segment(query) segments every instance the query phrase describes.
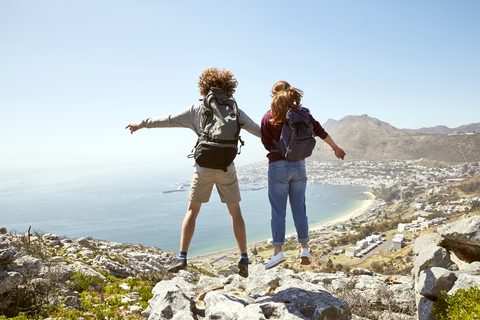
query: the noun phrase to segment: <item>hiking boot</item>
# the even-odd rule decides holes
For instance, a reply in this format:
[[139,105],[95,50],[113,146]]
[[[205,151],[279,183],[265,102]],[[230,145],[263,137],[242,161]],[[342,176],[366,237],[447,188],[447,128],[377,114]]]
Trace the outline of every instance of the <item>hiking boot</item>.
[[178,259],[176,262],[172,263],[172,264],[168,269],[169,272],[173,273],[177,273],[181,270],[185,270],[187,266],[187,260],[185,259]]
[[247,278],[248,276],[248,265],[249,263],[247,259],[241,258],[239,262],[238,263],[239,272],[237,273],[242,277]]
[[266,263],[265,270],[266,270],[270,269],[285,261],[286,261],[286,259],[283,253],[284,252],[280,252],[276,255],[272,255],[272,256],[267,264]]

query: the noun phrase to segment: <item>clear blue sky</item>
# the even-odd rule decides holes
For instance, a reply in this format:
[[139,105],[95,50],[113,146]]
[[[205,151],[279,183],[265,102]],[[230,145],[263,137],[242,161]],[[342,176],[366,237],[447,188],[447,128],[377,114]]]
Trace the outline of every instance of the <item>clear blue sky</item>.
[[[439,125],[454,127],[480,121],[480,1],[258,1],[46,1],[25,1],[1,0],[0,5],[0,155],[0,171],[49,166],[140,165],[151,162],[163,165],[192,163],[186,157],[195,143],[195,134],[187,129],[143,129],[131,136],[124,127],[132,121],[178,112],[198,101],[197,77],[206,66],[218,66],[233,70],[239,82],[236,97],[240,107],[258,123],[270,104],[269,88],[278,80],[285,80],[305,91],[304,103],[322,124],[330,118],[338,120],[346,116],[367,114],[397,127],[414,129]],[[265,160],[265,153],[258,139],[244,131],[246,145],[236,164],[244,164]]]

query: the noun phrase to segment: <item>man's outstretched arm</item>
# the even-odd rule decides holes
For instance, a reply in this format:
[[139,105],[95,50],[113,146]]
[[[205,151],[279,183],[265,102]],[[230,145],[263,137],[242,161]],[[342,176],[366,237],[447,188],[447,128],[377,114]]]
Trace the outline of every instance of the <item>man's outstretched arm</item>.
[[241,128],[246,130],[250,133],[260,138],[261,136],[261,131],[260,126],[256,123],[241,110],[239,110],[240,115],[239,119],[241,124]]

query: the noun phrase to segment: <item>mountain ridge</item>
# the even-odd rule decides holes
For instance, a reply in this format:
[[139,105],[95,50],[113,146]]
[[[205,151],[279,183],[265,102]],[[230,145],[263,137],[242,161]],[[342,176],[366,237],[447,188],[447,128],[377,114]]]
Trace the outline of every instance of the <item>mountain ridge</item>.
[[[456,132],[472,132],[476,128],[480,128],[480,122],[466,125],[453,129],[443,126],[437,126],[437,131],[446,131],[446,127],[450,132],[424,132],[433,128],[424,128],[416,130],[410,129],[400,129],[393,126],[388,123],[364,114],[359,116],[355,115],[346,116],[340,120],[328,119],[324,125],[325,129],[337,144],[344,149],[347,154],[347,160],[416,160],[422,158],[426,160],[450,163],[480,162],[480,134],[450,135],[446,133]],[[312,160],[336,160],[335,156],[327,144],[318,143],[312,155]]]

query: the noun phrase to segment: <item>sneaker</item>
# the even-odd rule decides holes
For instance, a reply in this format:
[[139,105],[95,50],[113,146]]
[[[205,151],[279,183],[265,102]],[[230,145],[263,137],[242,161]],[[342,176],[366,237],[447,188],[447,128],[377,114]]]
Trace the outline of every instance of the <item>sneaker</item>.
[[276,266],[286,260],[285,256],[284,256],[283,252],[280,252],[276,255],[272,255],[272,256],[269,261],[265,266],[265,270],[270,269]]
[[169,272],[173,273],[177,273],[181,270],[185,270],[187,266],[187,260],[185,259],[178,259],[176,262],[172,263],[172,264],[168,269]]
[[239,262],[238,263],[239,272],[237,273],[242,277],[247,278],[248,276],[248,265],[249,263],[247,259],[241,258]]
[[303,248],[301,254],[301,265],[310,265],[311,263],[311,259],[309,255],[309,249],[307,248]]

